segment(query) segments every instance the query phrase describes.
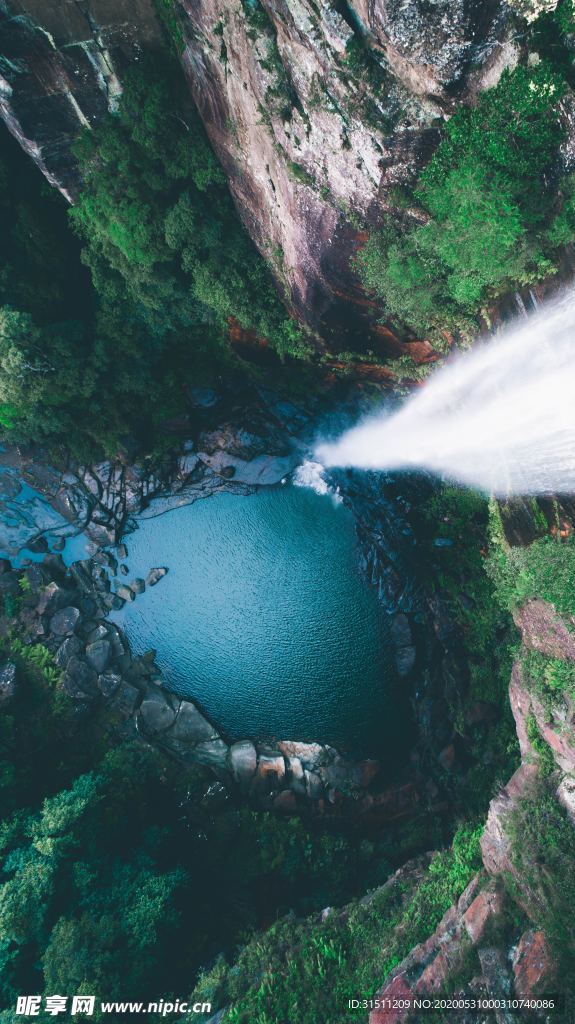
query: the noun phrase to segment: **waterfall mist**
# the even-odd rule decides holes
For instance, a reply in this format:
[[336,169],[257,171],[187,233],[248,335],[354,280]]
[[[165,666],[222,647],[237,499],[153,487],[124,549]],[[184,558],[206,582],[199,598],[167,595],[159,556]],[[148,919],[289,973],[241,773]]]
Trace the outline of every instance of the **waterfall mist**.
[[575,292],[569,292],[529,317],[505,329],[487,343],[476,345],[473,350],[454,357],[396,412],[378,414],[344,433],[338,441],[319,444],[314,455],[326,466],[344,466],[375,470],[423,469],[499,496],[515,494],[575,493]]

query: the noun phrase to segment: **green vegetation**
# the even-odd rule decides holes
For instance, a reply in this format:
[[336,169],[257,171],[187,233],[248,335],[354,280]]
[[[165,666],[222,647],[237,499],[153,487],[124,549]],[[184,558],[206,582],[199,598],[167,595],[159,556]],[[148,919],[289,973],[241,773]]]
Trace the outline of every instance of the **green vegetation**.
[[487,567],[494,584],[497,598],[501,605],[510,611],[531,599],[538,598],[552,603],[560,615],[571,616],[575,614],[575,538],[555,539],[547,535],[525,547],[512,546],[499,542],[492,545]]
[[458,806],[480,814],[500,785],[505,783],[519,763],[519,751],[513,717],[509,705],[508,692],[516,635],[511,617],[497,602],[494,584],[487,573],[485,556],[488,544],[490,522],[488,501],[475,492],[444,485],[435,490],[422,509],[424,519],[422,562],[426,586],[430,587],[458,632],[459,665],[457,684],[446,690],[453,724],[460,734],[469,736],[468,713],[476,701],[491,703],[496,721],[472,729],[469,752],[474,760],[464,776],[450,781]]
[[537,651],[523,650],[521,656],[521,661],[523,676],[532,692],[537,696],[547,710],[551,711],[564,703],[564,698],[575,699],[575,664],[545,655]]
[[460,108],[445,127],[444,137],[426,169],[419,176],[413,198],[428,218],[427,223],[414,225],[406,215],[373,234],[356,261],[365,285],[379,295],[392,317],[417,332],[437,334],[447,327],[470,333],[477,327],[477,313],[490,299],[520,283],[532,282],[553,271],[556,247],[575,237],[573,181],[557,182],[558,148],[563,136],[556,109],[565,88],[563,77],[547,63],[541,62],[534,67],[505,71],[498,85],[482,94],[475,108]]
[[451,849],[436,854],[422,873],[393,880],[367,898],[346,908],[343,914],[333,911],[326,920],[282,921],[248,943],[230,969],[220,958],[209,973],[204,974],[192,998],[198,1000],[210,1000],[217,1006],[233,1006],[225,1018],[232,1024],[277,1024],[297,1020],[299,1024],[342,1024],[346,1021],[361,1019],[357,1011],[348,1009],[347,1001],[359,995],[367,999],[376,992],[387,976],[413,946],[431,934],[452,902],[459,896],[481,865],[479,842],[482,827],[463,825],[456,831]]
[[505,880],[512,896],[517,897],[519,902],[529,907],[538,927],[543,929],[553,951],[559,978],[572,978],[575,970],[575,926],[569,910],[575,898],[575,852],[573,844],[573,825],[556,799],[552,784],[542,780],[518,806],[507,825],[507,831],[511,840],[512,860],[521,880],[520,892],[514,877],[507,876]]
[[[141,744],[119,744],[112,716],[103,709],[81,716],[59,688],[60,675],[49,651],[42,644],[27,644],[15,636],[4,639],[1,654],[17,664],[17,692],[0,717],[0,847],[3,855],[0,876],[0,1006],[14,1006],[17,993],[30,992],[96,993],[99,997],[153,999],[181,996],[193,983],[197,970],[222,950],[229,954],[259,928],[288,910],[307,915],[334,901],[342,903],[366,887],[382,885],[390,870],[383,841],[310,829],[298,818],[287,819],[209,798],[211,776],[205,769],[186,769]],[[13,1011],[3,1010],[0,1021],[13,1024]]]
[[[93,289],[80,264],[78,243],[66,228],[64,211],[57,199],[14,202],[23,154],[11,150],[11,162],[0,176],[3,269],[0,274],[0,424],[11,439],[69,443],[83,459],[117,451],[128,436],[147,446],[152,446],[163,423],[186,410],[185,386],[210,381],[234,361],[227,340],[229,318],[267,339],[281,358],[306,356],[310,346],[300,326],[288,317],[265,265],[240,224],[223,173],[212,152],[196,112],[186,101],[179,70],[158,53],[127,72],[118,111],[76,143],[84,180],[83,190],[69,217],[84,244],[82,259],[91,271]],[[33,182],[36,193],[40,191],[39,175]]]

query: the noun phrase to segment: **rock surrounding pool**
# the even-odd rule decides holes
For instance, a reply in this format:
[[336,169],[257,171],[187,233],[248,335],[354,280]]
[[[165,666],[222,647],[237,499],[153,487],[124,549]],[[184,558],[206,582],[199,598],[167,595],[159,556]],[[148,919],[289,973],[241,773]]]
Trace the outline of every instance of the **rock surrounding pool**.
[[196,702],[230,738],[269,737],[316,740],[358,753],[390,754],[400,733],[397,687],[386,619],[373,592],[359,574],[353,516],[330,496],[287,485],[263,489],[248,498],[226,493],[141,521],[136,532],[125,537],[128,550],[126,581],[145,577],[152,566],[169,566],[168,575],[113,616],[127,631],[135,654],[154,647],[168,687]]

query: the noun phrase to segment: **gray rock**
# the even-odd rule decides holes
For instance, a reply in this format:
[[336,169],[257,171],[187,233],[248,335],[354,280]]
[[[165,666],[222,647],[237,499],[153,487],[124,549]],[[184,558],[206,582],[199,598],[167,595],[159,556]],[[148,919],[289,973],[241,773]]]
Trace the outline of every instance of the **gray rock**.
[[61,587],[55,582],[50,582],[44,589],[38,601],[37,607],[37,611],[39,615],[46,613],[53,615],[56,611],[64,607],[69,604],[71,597],[71,592]]
[[146,585],[144,580],[140,578],[137,578],[129,583],[129,587],[135,595],[139,595],[144,593]]
[[149,572],[146,578],[145,582],[147,586],[152,587],[156,585],[168,572],[168,567],[153,567]]
[[122,681],[113,698],[110,705],[115,711],[123,717],[128,718],[133,714],[138,704],[140,697],[139,691],[133,686],[125,681]]
[[287,759],[288,770],[290,778],[290,788],[295,793],[302,795],[306,795],[306,783],[303,765],[298,757],[290,756]]
[[257,771],[260,778],[274,784],[278,784],[282,782],[285,776],[286,766],[283,756],[279,755],[264,755],[259,756]]
[[55,660],[59,667],[65,670],[73,657],[79,656],[82,650],[82,645],[79,639],[72,634],[65,639],[58,649],[55,655]]
[[74,656],[70,660],[67,666],[63,683],[64,688],[68,695],[77,699],[85,699],[94,696],[97,691],[97,674],[89,665],[78,657]]
[[219,738],[199,743],[193,750],[193,761],[199,763],[222,770],[226,769],[229,749],[225,742]]
[[129,573],[129,569],[127,565],[123,563],[119,566],[119,570],[122,575],[127,576]]
[[9,661],[0,669],[0,706],[8,703],[15,695],[17,683],[16,667],[13,662]]
[[98,676],[97,686],[105,699],[110,699],[118,689],[121,682],[121,676],[115,673],[106,673]]
[[324,787],[320,776],[306,769],[304,770],[306,790],[307,795],[310,800],[318,800],[324,795]]
[[150,693],[142,702],[139,709],[138,724],[146,734],[151,735],[162,733],[173,725],[176,717],[176,713],[162,692],[158,690],[158,693]]
[[69,606],[57,612],[52,617],[50,621],[50,630],[54,635],[63,636],[73,633],[77,626],[80,619],[80,613],[77,607]]
[[129,602],[135,600],[135,593],[127,586],[121,584],[116,587],[115,595],[123,601]]
[[397,672],[400,677],[406,677],[412,670],[415,664],[416,656],[416,649],[412,646],[402,647],[397,649],[395,656],[395,661]]
[[108,640],[101,638],[89,644],[86,648],[86,658],[98,674],[103,673],[109,663],[110,655],[110,644]]
[[124,543],[120,543],[117,547],[117,553],[119,559],[124,560],[128,557],[128,551],[126,546]]
[[166,739],[170,744],[174,743],[181,747],[191,747],[203,742],[220,738],[216,729],[207,721],[194,704],[183,700],[175,723]]
[[92,643],[100,639],[104,639],[108,638],[108,631],[104,625],[99,624],[90,631],[87,638],[90,643]]
[[235,780],[241,788],[247,787],[251,781],[256,771],[257,765],[257,753],[254,745],[250,740],[245,740],[234,743],[230,748],[229,755],[230,768]]

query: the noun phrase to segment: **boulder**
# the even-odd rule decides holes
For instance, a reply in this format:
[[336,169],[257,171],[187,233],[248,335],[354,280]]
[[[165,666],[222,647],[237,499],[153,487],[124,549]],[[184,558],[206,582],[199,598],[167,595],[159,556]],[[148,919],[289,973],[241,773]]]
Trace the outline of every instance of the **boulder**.
[[248,787],[256,771],[257,765],[257,753],[254,744],[249,740],[243,740],[232,744],[229,751],[229,762],[231,771],[235,780],[242,789]]
[[50,582],[44,589],[40,596],[37,605],[37,611],[39,615],[46,613],[53,615],[58,610],[69,604],[72,596],[70,591],[61,587],[55,582]]
[[307,769],[304,770],[306,793],[310,800],[318,800],[323,796],[324,788],[322,781],[319,775]]
[[59,667],[65,670],[73,657],[79,656],[82,650],[82,645],[79,639],[74,634],[65,639],[58,649],[55,655],[55,660]]
[[80,619],[80,610],[72,605],[62,609],[52,616],[50,623],[50,631],[57,636],[64,636],[74,633]]
[[108,700],[112,697],[117,690],[122,680],[120,675],[112,672],[98,675],[97,685],[103,697]]
[[290,755],[287,759],[288,772],[290,779],[290,788],[295,793],[302,795],[306,795],[306,788],[304,770],[302,763],[299,758]]
[[108,630],[104,625],[100,624],[91,629],[87,637],[88,641],[92,643],[100,639],[108,639]]
[[145,581],[145,585],[151,587],[155,586],[168,572],[168,567],[155,567],[150,570]]
[[410,674],[414,667],[416,659],[416,648],[412,646],[403,647],[397,648],[395,654],[395,663],[397,672],[400,677],[404,678]]
[[129,586],[135,595],[139,595],[144,593],[146,586],[145,582],[142,578],[137,578],[129,583]]
[[146,735],[153,735],[162,733],[173,725],[176,717],[176,712],[160,689],[156,692],[151,692],[141,703],[138,716],[138,725]]
[[135,594],[133,590],[128,586],[121,584],[117,586],[116,585],[115,596],[124,602],[132,602],[135,598]]
[[16,691],[17,681],[16,665],[12,662],[8,660],[0,670],[0,705],[4,705],[10,701],[14,696]]
[[110,707],[120,715],[125,718],[129,718],[135,710],[138,704],[140,698],[140,694],[137,688],[128,683],[123,679],[110,703]]
[[109,641],[100,637],[86,647],[86,658],[98,674],[103,673],[109,663],[111,650]]
[[124,543],[120,543],[117,547],[117,554],[119,559],[124,560],[128,557],[128,551],[126,546]]
[[275,786],[279,785],[283,780],[286,772],[286,765],[283,756],[279,755],[264,755],[259,756],[257,771],[260,779],[271,783]]
[[302,763],[305,766],[312,769],[328,763],[333,757],[334,753],[329,747],[316,743],[307,743],[287,740],[283,740],[277,743],[278,748],[285,757],[297,757]]
[[227,766],[229,749],[226,743],[219,738],[205,741],[197,745],[193,750],[193,761],[217,769],[224,770]]
[[127,565],[123,563],[119,566],[119,570],[122,575],[127,576],[129,573],[129,569]]
[[182,701],[175,723],[164,739],[179,752],[185,749],[193,747],[200,743],[213,740],[219,738],[218,732],[207,720],[193,703],[186,701]]
[[97,691],[97,674],[89,665],[78,657],[74,656],[69,660],[65,673],[63,683],[63,688],[68,695],[76,699],[82,699],[95,696]]

